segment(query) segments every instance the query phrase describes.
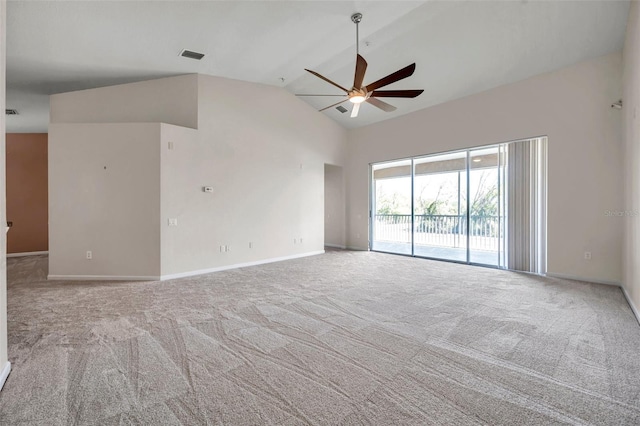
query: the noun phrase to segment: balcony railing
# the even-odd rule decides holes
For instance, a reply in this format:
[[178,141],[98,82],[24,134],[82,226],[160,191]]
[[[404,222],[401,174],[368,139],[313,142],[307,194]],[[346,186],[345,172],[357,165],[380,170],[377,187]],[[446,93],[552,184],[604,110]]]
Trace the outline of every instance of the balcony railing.
[[[467,215],[414,215],[415,245],[423,245],[443,247],[466,248],[467,240],[466,236],[467,224]],[[470,215],[469,242],[471,248],[483,250],[498,251],[500,242],[500,227],[501,223],[500,216]],[[375,215],[374,241],[405,243],[411,243],[411,215],[395,215]]]

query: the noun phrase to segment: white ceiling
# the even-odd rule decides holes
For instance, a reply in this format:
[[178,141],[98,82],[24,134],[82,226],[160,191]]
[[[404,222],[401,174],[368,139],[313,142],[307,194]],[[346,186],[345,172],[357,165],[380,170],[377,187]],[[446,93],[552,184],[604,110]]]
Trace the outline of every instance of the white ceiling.
[[[7,7],[7,107],[19,110],[20,116],[7,116],[7,132],[46,132],[48,123],[48,95],[63,92],[186,73],[203,73],[284,87],[293,93],[338,94],[332,86],[305,72],[303,68],[310,68],[346,87],[352,86],[355,58],[355,27],[349,16],[357,11],[364,15],[360,28],[361,43],[360,52],[369,63],[365,83],[371,82],[413,62],[417,62],[417,71],[411,77],[386,88],[426,89],[417,99],[387,99],[399,109],[392,113],[385,113],[367,104],[363,105],[358,118],[352,119],[333,108],[323,112],[349,129],[397,116],[622,49],[629,3],[625,1],[496,1],[452,2],[446,1],[413,2],[407,1],[196,1],[131,1],[9,1]],[[199,62],[177,56],[183,48],[206,53],[205,58]],[[302,98],[318,109],[334,102],[333,98]]]

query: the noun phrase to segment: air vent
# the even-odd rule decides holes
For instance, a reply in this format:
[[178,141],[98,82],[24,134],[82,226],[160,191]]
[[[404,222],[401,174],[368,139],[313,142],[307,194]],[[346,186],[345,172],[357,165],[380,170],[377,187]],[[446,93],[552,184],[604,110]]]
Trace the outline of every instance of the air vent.
[[14,109],[7,109],[5,110],[6,114],[7,115],[18,115],[18,111]]
[[347,109],[342,106],[337,106],[336,109],[342,113],[348,112],[347,111]]
[[188,58],[197,60],[201,60],[205,55],[203,54],[185,49],[181,51],[180,56]]

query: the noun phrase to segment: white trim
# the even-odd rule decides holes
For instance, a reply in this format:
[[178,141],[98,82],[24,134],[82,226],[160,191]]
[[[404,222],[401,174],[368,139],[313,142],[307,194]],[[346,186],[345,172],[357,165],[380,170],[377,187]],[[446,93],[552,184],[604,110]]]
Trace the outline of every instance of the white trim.
[[212,268],[184,272],[159,276],[122,276],[100,275],[60,275],[48,274],[48,280],[74,280],[97,281],[157,281],[174,279],[199,275],[215,272],[276,262],[289,260],[316,255],[325,254],[325,250],[316,251],[288,256],[267,259],[251,262],[241,263]]
[[31,252],[11,253],[7,253],[6,257],[8,258],[13,257],[34,256],[39,255],[48,255],[49,251],[33,251],[35,252]]
[[348,246],[345,248],[349,250],[360,251],[369,251],[369,249],[367,248],[352,246]]
[[327,247],[342,249],[346,249],[348,247],[345,245],[333,244],[325,243],[324,246]]
[[595,279],[575,276],[566,274],[552,273],[546,272],[545,276],[549,277],[579,281],[590,283],[609,285],[620,287],[622,287],[621,283],[616,281],[602,280]]
[[585,282],[592,283],[608,285],[619,287],[623,293],[624,296],[635,317],[640,325],[640,312],[633,302],[625,287],[619,282],[602,280],[597,280],[586,278],[582,278],[563,274],[547,273],[546,276],[564,279],[567,279]]
[[2,390],[7,378],[9,375],[11,371],[11,363],[7,361],[3,369],[0,373],[0,390]]
[[57,275],[49,274],[47,278],[49,280],[68,280],[99,281],[156,281],[160,280],[160,276],[122,276],[100,275]]
[[227,270],[253,266],[289,260],[322,254],[325,254],[324,249],[319,251],[307,252],[305,253],[288,256],[260,260],[252,262],[241,263],[212,268],[191,271],[180,273],[166,275],[162,275],[159,280],[168,280],[205,274]]
[[640,312],[636,307],[624,286],[621,286],[622,291],[631,309],[635,316],[639,324],[640,322]]

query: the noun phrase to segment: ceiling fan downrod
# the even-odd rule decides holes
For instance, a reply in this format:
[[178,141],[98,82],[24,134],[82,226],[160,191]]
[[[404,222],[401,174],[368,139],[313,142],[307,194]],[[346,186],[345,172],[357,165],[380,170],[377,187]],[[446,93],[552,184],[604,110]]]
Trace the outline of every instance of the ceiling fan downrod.
[[356,53],[359,54],[359,25],[357,25],[361,22],[362,18],[362,14],[360,13],[354,13],[351,17],[352,23],[353,21],[356,25]]

